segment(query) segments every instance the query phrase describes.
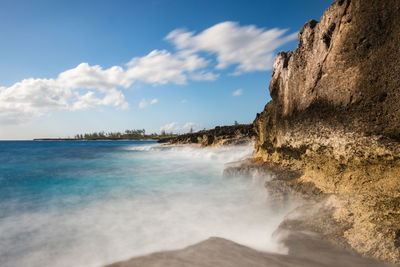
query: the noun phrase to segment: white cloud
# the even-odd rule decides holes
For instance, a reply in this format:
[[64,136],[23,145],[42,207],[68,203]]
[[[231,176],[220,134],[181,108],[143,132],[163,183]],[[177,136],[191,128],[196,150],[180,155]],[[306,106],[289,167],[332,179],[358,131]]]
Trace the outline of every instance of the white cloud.
[[214,81],[221,75],[215,73],[202,71],[203,72],[193,73],[190,76],[190,77],[192,80],[199,81]]
[[197,129],[199,129],[199,125],[193,122],[188,122],[184,124],[182,128],[185,131],[190,131],[191,128],[194,132]]
[[287,30],[283,29],[272,29],[268,30],[251,25],[247,26],[241,26],[236,22],[227,21],[215,25],[197,34],[180,29],[173,31],[167,35],[166,39],[172,42],[178,50],[183,51],[187,54],[201,52],[208,52],[216,55],[218,63],[216,69],[224,69],[231,65],[237,64],[236,74],[253,71],[270,70],[272,66],[275,55],[274,50],[286,43],[297,38],[297,33],[286,35]]
[[[201,81],[215,81],[220,75],[216,71],[235,65],[235,76],[245,72],[271,69],[275,49],[289,41],[295,39],[295,34],[286,35],[287,30],[275,29],[266,30],[253,25],[247,26],[241,26],[235,22],[224,22],[215,25],[197,34],[181,30],[173,30],[166,38],[174,44],[177,50],[174,54],[166,50],[154,50],[142,57],[134,57],[126,65],[107,68],[86,63],[82,63],[75,67],[60,73],[56,78],[46,79],[27,78],[8,87],[0,87],[0,123],[17,123],[26,121],[35,116],[41,116],[50,112],[59,110],[70,111],[91,109],[100,106],[109,106],[117,108],[127,108],[128,104],[125,99],[122,89],[131,87],[133,83],[141,82],[156,85],[171,83],[180,84],[186,84],[188,80]],[[157,98],[149,101],[143,100],[139,104],[140,109],[158,102]],[[212,64],[212,55],[216,56],[217,64],[214,70]],[[198,54],[203,52],[208,53],[207,58]]]
[[[189,55],[184,57],[180,54],[172,54],[164,50],[155,50],[142,58],[133,58],[125,67],[117,66],[105,69],[97,65],[91,66],[87,63],[81,63],[77,67],[61,72],[56,79],[37,79],[31,78],[22,80],[9,87],[0,87],[0,122],[13,124],[26,121],[35,116],[40,116],[52,111],[61,110],[69,111],[90,109],[99,106],[111,106],[123,109],[129,107],[120,88],[128,88],[135,82],[143,82],[153,84],[165,84],[170,82],[178,84],[185,84],[190,73],[207,66],[208,61],[196,55]],[[192,77],[197,80],[212,80],[212,75],[201,72],[204,78]],[[149,104],[142,101],[139,105],[141,109]],[[155,104],[159,100],[153,99],[150,104]]]
[[108,69],[102,69],[102,67],[97,65],[91,66],[87,63],[81,63],[76,67],[67,71],[60,73],[56,81],[61,85],[71,88],[79,88],[94,89],[98,89],[102,91],[112,88],[122,87],[125,88],[129,87],[132,83],[132,78],[128,76],[123,68],[119,66],[114,66]]
[[160,131],[171,132],[177,132],[180,128],[179,123],[175,122],[171,122],[171,123],[164,125],[161,127],[160,126]]
[[160,131],[164,131],[168,133],[172,132],[175,133],[186,133],[190,131],[191,128],[194,131],[198,131],[196,130],[200,129],[200,125],[196,123],[192,122],[186,122],[186,123],[182,125],[177,122],[172,122],[170,123],[165,125],[160,128]]
[[233,90],[232,96],[239,96],[243,94],[243,90],[242,89],[238,89],[234,91]]
[[147,99],[143,99],[139,102],[138,106],[141,110],[142,109],[148,106],[148,105],[152,105],[158,103],[159,101],[159,100],[155,98],[150,101],[145,100]]
[[182,99],[181,102],[182,104],[187,103],[187,99]]
[[56,79],[35,79],[31,78],[22,80],[9,87],[0,87],[0,121],[4,123],[19,123],[29,120],[31,117],[44,115],[46,112],[58,110],[80,110],[92,108],[96,106],[110,106],[126,108],[128,105],[122,92],[116,89],[118,87],[127,87],[132,83],[124,79],[124,70],[120,67],[113,67],[104,70],[99,66],[90,66],[86,63],[82,63],[75,68],[60,73]]
[[128,68],[126,74],[130,79],[153,84],[164,84],[171,82],[178,84],[185,84],[187,81],[187,73],[192,72],[205,67],[210,63],[206,60],[196,55],[171,54],[171,53],[165,50],[154,50],[145,56],[138,58],[133,58],[127,65]]

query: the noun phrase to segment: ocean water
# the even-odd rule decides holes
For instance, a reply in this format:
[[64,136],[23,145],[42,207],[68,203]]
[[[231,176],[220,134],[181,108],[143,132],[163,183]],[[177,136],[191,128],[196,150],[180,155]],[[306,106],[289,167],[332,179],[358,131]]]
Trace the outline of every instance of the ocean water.
[[261,250],[276,252],[286,252],[272,236],[287,211],[274,208],[267,200],[267,194],[263,186],[266,176],[240,177],[223,177],[222,173],[226,163],[250,157],[253,149],[251,145],[219,148],[163,147],[152,141],[37,142],[29,141],[1,141],[0,146],[0,266],[97,266],[157,251],[182,248],[213,236],[222,237]]

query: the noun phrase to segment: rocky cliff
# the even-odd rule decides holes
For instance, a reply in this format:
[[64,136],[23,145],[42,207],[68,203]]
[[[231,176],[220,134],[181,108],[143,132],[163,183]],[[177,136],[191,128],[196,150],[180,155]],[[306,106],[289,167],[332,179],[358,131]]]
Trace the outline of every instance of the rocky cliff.
[[[331,239],[340,239],[350,247],[365,255],[400,264],[400,0],[336,0],[325,12],[319,22],[312,20],[306,23],[298,34],[299,42],[296,51],[280,52],[275,60],[273,73],[269,88],[272,99],[254,121],[257,135],[255,149],[258,160],[286,166],[291,169],[300,170],[302,174],[295,180],[297,184],[313,184],[318,191],[326,195],[324,207],[338,224],[343,226]],[[328,236],[330,231],[321,227],[320,232]]]
[[208,130],[204,130],[192,133],[183,134],[176,137],[160,140],[160,142],[168,142],[171,144],[199,144],[202,146],[227,145],[235,145],[247,143],[254,140],[255,134],[254,128],[252,124],[238,124],[240,125],[224,126],[218,126],[213,129]]

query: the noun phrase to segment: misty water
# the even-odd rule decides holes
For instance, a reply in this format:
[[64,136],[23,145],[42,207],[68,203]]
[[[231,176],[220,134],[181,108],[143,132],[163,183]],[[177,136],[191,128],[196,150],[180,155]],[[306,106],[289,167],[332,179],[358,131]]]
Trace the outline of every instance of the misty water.
[[275,209],[269,205],[263,184],[265,177],[223,177],[222,173],[226,163],[243,159],[250,156],[253,149],[251,145],[227,148],[163,147],[151,141],[45,142],[0,142],[0,252],[1,266],[97,266],[157,251],[182,248],[213,236],[223,237],[259,250],[284,253],[286,251],[270,236],[288,211]]

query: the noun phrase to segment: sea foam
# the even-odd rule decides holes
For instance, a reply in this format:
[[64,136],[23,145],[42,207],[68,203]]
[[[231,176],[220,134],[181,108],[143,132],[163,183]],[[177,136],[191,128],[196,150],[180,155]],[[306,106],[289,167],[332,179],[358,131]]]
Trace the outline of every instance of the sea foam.
[[[59,187],[55,184],[50,198],[32,193],[28,198],[37,201],[37,209],[32,210],[22,208],[27,199],[8,199],[0,207],[6,214],[0,217],[0,256],[3,266],[97,266],[132,257],[157,251],[182,248],[213,236],[222,237],[261,250],[285,253],[285,250],[270,236],[282,220],[286,210],[278,210],[269,205],[261,176],[257,181],[244,177],[222,177],[225,163],[250,157],[253,149],[251,145],[245,146],[210,148],[199,148],[191,146],[161,147],[156,144],[145,145],[137,144],[118,144],[117,148],[111,145],[96,151],[95,155],[84,159],[80,168],[61,169],[50,179],[59,179]],[[93,147],[79,147],[89,153]],[[96,167],[103,166],[101,170],[94,171]],[[72,159],[60,158],[62,162]],[[68,192],[64,193],[65,188],[70,188]],[[76,183],[71,189],[70,183]],[[40,200],[34,198],[45,198]]]

